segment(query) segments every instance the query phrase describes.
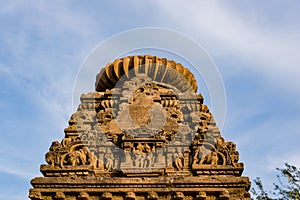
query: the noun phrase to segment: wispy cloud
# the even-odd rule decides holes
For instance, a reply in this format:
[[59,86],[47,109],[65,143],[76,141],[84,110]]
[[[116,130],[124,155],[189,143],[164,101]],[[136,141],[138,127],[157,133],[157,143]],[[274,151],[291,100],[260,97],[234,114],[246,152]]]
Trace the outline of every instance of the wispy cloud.
[[[261,15],[261,20],[254,18],[258,16],[253,9],[247,18],[243,13],[244,7],[237,8],[233,11],[232,7],[226,6],[218,1],[199,1],[191,6],[189,3],[183,2],[157,1],[157,8],[168,16],[168,20],[180,27],[188,34],[190,34],[196,38],[208,48],[212,54],[218,57],[226,57],[229,59],[241,60],[243,65],[239,66],[240,70],[250,69],[260,72],[268,78],[274,84],[278,87],[282,87],[295,90],[300,93],[297,83],[299,83],[298,77],[300,70],[298,66],[300,63],[300,59],[298,55],[300,51],[300,42],[299,38],[300,26],[296,19],[292,19],[287,18],[289,24],[293,20],[294,26],[283,27],[277,26],[275,21],[273,25],[265,26],[258,22],[269,16],[265,15]],[[234,73],[238,72],[236,68],[230,70],[230,66],[226,65],[228,71]],[[283,7],[281,12],[290,12]]]
[[[73,82],[77,71],[86,53],[93,46],[88,46],[89,40],[82,44],[78,43],[88,37],[90,33],[94,33],[87,28],[90,26],[88,16],[81,15],[77,12],[66,2],[48,3],[40,1],[19,1],[15,2],[7,1],[4,6],[0,8],[0,23],[6,26],[0,32],[1,43],[0,54],[1,99],[0,103],[1,129],[0,174],[6,180],[1,184],[9,183],[9,186],[2,186],[0,199],[7,197],[11,199],[24,199],[28,193],[29,181],[35,176],[39,176],[39,165],[45,163],[44,156],[53,140],[61,139],[63,135],[63,128],[67,126],[67,122],[72,110],[72,92]],[[11,186],[16,189],[4,189]],[[16,177],[11,180],[7,177]]]
[[16,176],[20,178],[26,179],[26,180],[38,175],[40,174],[36,173],[32,173],[25,171],[24,170],[19,168],[17,169],[7,166],[0,166],[0,172],[5,173],[6,173]]

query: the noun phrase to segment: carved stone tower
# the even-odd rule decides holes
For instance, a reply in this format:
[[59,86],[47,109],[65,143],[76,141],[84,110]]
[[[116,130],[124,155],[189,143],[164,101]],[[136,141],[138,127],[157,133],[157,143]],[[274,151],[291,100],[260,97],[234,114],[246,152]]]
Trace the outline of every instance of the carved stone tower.
[[33,200],[48,200],[61,199],[69,200],[86,199],[97,200],[103,199],[110,200],[169,200],[173,199],[184,200],[196,200],[236,199],[249,200],[250,196],[248,192],[250,185],[249,178],[241,176],[244,164],[239,162],[239,154],[234,143],[225,141],[220,132],[207,106],[203,104],[203,98],[201,94],[196,94],[197,86],[194,76],[189,70],[178,63],[154,56],[131,56],[116,60],[106,65],[97,76],[96,91],[81,95],[81,103],[69,121],[69,126],[64,130],[65,136],[61,142],[54,140],[46,156],[46,164],[41,165],[41,171],[44,177],[36,177],[31,182],[33,187],[29,193],[29,198]]

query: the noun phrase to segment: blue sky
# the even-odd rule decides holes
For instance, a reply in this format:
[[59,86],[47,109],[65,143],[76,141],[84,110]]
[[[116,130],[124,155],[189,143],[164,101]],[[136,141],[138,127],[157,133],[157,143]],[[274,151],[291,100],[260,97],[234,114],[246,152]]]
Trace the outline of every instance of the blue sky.
[[112,35],[132,28],[153,27],[169,28],[184,33],[204,46],[216,64],[223,79],[227,97],[226,106],[227,112],[222,134],[227,140],[237,143],[241,161],[245,163],[244,175],[253,178],[260,176],[268,188],[275,179],[275,167],[282,167],[285,162],[300,166],[299,154],[300,150],[300,86],[300,13],[300,2],[296,0],[250,1],[245,2],[235,1],[195,1],[161,1],[157,0],[141,2],[137,0],[126,1],[47,1],[14,1],[2,0],[0,11],[0,82],[1,86],[0,111],[1,122],[0,159],[0,199],[23,199],[28,195],[29,181],[36,176],[40,176],[39,167],[44,161],[44,156],[53,140],[61,140],[64,135],[63,131],[72,112],[72,97],[73,85],[80,66],[90,51],[98,44]]

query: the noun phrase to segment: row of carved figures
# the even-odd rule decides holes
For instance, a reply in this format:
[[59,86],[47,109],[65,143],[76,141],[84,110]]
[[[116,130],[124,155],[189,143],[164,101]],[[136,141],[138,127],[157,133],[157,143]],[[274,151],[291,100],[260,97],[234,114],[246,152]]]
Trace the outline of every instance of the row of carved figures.
[[[82,166],[87,165],[92,166],[95,168],[102,168],[108,171],[112,171],[122,163],[126,163],[129,166],[136,168],[149,168],[154,167],[155,164],[161,164],[166,166],[172,163],[173,170],[182,170],[185,165],[202,165],[210,165],[214,166],[221,165],[223,166],[228,165],[235,167],[239,166],[238,165],[239,154],[236,150],[235,144],[231,142],[225,142],[222,140],[214,146],[209,146],[208,144],[202,145],[192,145],[191,148],[186,149],[182,149],[182,147],[157,147],[152,143],[140,142],[134,145],[133,143],[127,142],[127,146],[123,149],[117,148],[117,149],[110,146],[103,147],[101,152],[95,149],[92,150],[87,147],[81,142],[79,137],[71,137],[69,138],[64,138],[61,143],[57,141],[53,142],[46,156],[46,162],[53,167],[58,167],[63,168],[69,166]],[[118,160],[119,164],[115,161]]]

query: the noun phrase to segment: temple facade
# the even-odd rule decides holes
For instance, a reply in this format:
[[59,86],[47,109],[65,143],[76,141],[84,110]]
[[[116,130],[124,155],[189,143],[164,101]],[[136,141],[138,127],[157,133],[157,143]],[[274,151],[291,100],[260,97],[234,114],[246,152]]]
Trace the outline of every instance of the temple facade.
[[53,200],[57,199],[72,200],[98,200],[102,199],[109,200],[203,200],[232,199],[237,200],[250,200],[250,195],[248,191],[250,187],[249,179],[242,176],[244,166],[239,161],[239,154],[234,143],[226,141],[221,135],[214,119],[208,108],[203,102],[202,94],[197,94],[197,84],[193,74],[187,68],[176,62],[154,56],[144,55],[138,55],[121,58],[107,64],[97,75],[94,91],[81,96],[81,103],[71,117],[63,139],[52,143],[45,157],[46,164],[42,164],[40,170],[43,176],[34,178],[31,182],[32,187],[29,192],[29,198],[33,200]]

